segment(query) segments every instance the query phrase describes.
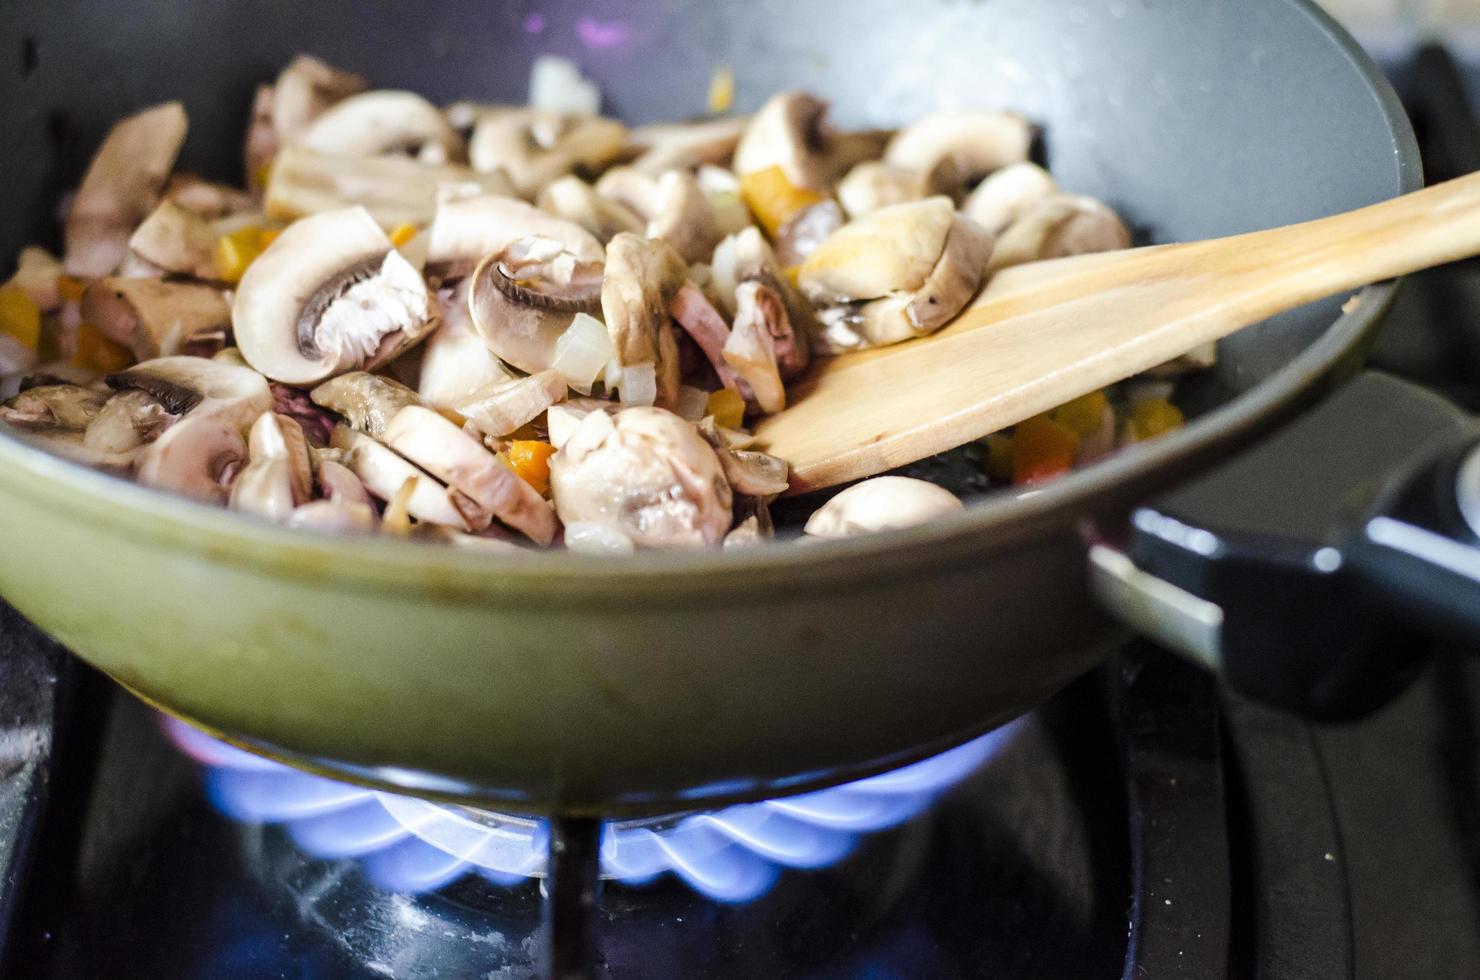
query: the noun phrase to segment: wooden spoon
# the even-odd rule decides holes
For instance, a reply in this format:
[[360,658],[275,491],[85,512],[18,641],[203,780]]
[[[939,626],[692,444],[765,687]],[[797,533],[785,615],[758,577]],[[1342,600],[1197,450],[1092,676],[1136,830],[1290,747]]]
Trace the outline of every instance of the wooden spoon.
[[762,448],[791,462],[791,494],[867,477],[985,436],[1284,311],[1333,294],[1480,253],[1480,176],[1479,172],[1354,211],[1308,222],[1220,239],[1096,254],[1013,267],[996,274],[977,300],[937,333],[890,347],[824,359],[789,389],[789,407],[761,422],[755,431]]

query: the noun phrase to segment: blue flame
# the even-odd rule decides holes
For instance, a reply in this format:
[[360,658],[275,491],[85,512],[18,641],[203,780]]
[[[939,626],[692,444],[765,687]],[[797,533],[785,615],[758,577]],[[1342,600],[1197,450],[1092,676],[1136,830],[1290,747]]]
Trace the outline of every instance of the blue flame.
[[[165,729],[177,746],[206,766],[205,789],[216,808],[235,821],[281,825],[298,848],[317,859],[356,859],[375,886],[395,893],[414,894],[439,888],[471,872],[500,884],[513,884],[544,873],[547,827],[542,821],[493,815],[354,786],[299,771],[221,743],[178,721],[166,718]],[[628,885],[641,885],[670,873],[715,902],[745,902],[765,894],[785,869],[820,869],[846,858],[865,834],[898,826],[922,812],[945,791],[984,764],[1014,736],[1016,723],[928,759],[887,773],[811,793],[684,816],[668,824],[609,823],[602,829],[602,874]]]

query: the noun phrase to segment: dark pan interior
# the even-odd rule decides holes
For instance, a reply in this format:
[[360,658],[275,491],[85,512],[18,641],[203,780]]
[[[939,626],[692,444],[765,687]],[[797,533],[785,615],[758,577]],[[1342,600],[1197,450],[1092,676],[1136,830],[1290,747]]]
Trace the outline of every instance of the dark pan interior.
[[[109,122],[128,111],[169,98],[184,99],[192,125],[181,165],[219,178],[240,178],[240,140],[251,92],[299,50],[367,74],[375,86],[413,88],[437,99],[523,100],[530,61],[542,51],[569,55],[604,86],[608,111],[635,122],[702,113],[711,73],[723,64],[736,74],[738,110],[749,110],[779,87],[806,87],[831,99],[842,124],[894,124],[935,106],[987,104],[1014,107],[1042,124],[1048,161],[1066,188],[1105,198],[1154,241],[1200,238],[1286,223],[1370,202],[1391,193],[1394,146],[1375,128],[1342,125],[1345,118],[1371,118],[1375,96],[1354,63],[1331,54],[1335,41],[1308,21],[1319,16],[1295,0],[1224,4],[1129,0],[1082,4],[1049,0],[917,0],[715,3],[699,0],[515,3],[295,2],[201,3],[182,0],[8,0],[0,11],[0,124],[7,146],[0,154],[0,259],[7,263],[26,241],[56,242],[56,200],[75,181]],[[1226,342],[1224,361],[1187,396],[1200,409],[1246,388],[1289,360],[1336,317],[1339,297],[1287,315]]]

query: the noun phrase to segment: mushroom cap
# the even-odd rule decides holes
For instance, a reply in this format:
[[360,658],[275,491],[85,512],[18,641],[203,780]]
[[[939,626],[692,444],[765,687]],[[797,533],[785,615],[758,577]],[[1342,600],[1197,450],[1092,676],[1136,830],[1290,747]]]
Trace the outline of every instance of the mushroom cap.
[[680,381],[676,339],[669,310],[673,297],[687,280],[687,266],[670,245],[663,241],[646,239],[623,232],[608,243],[601,297],[601,306],[617,362],[624,370],[645,365],[653,365],[655,396],[659,404],[672,404]]
[[723,350],[724,360],[747,384],[761,410],[769,414],[781,411],[785,407],[786,395],[778,366],[777,345],[778,336],[790,338],[790,327],[782,301],[776,291],[758,280],[747,280],[736,289],[737,311],[732,330]]
[[1027,160],[1032,138],[1032,126],[1022,117],[1008,111],[968,110],[939,110],[927,114],[896,133],[885,149],[883,159],[886,164],[932,175],[937,185],[955,195],[962,194],[971,182],[1007,165]]
[[915,525],[962,510],[962,502],[944,488],[926,481],[898,476],[882,476],[860,482],[839,493],[811,515],[804,527],[805,533],[812,536],[834,538]]
[[247,269],[236,292],[232,313],[235,341],[245,359],[269,378],[291,384],[310,384],[345,371],[381,365],[429,331],[435,323],[435,311],[421,274],[394,249],[385,234],[365,210],[357,207],[314,215],[291,224]]
[[917,334],[924,335],[933,332],[946,324],[972,299],[985,279],[987,264],[993,249],[994,236],[970,219],[957,213],[953,218],[941,255],[926,281],[914,295],[908,309],[908,314]]
[[1056,193],[1042,199],[1025,213],[999,237],[989,263],[989,271],[1027,262],[1129,248],[1130,232],[1111,208],[1092,197]]
[[550,461],[552,494],[559,514],[566,523],[582,522],[607,526],[625,534],[639,547],[652,548],[718,546],[731,524],[733,495],[717,456],[694,425],[661,408],[628,408],[612,414],[596,410],[584,417]]
[[469,144],[469,160],[476,171],[504,170],[518,193],[527,198],[535,196],[545,184],[578,168],[595,171],[609,163],[621,153],[626,141],[626,127],[619,122],[596,116],[563,113],[531,108],[479,117]]
[[659,178],[655,188],[654,211],[647,228],[648,237],[660,238],[670,243],[686,263],[707,261],[723,235],[720,230],[716,210],[709,198],[701,189],[694,175],[681,171],[669,171]]
[[536,236],[557,241],[581,263],[603,262],[604,249],[595,236],[577,223],[547,213],[518,198],[481,194],[441,201],[428,233],[427,274],[449,278],[468,275],[484,257],[501,251],[518,239]]
[[802,291],[815,301],[846,301],[870,299],[901,291],[915,291],[923,285],[941,254],[956,211],[950,197],[936,196],[924,200],[885,207],[843,226],[819,245],[802,266],[797,277]]
[[115,124],[97,151],[75,195],[65,221],[65,270],[71,276],[89,279],[111,274],[127,255],[129,237],[140,222],[154,209],[187,132],[187,117],[180,102],[168,102],[128,117]]
[[739,141],[750,121],[746,116],[733,116],[691,123],[658,123],[636,127],[628,133],[628,148],[641,150],[630,166],[640,172],[656,176],[673,169],[692,169],[707,164],[726,166],[734,154]]
[[962,212],[992,234],[999,234],[1044,199],[1057,191],[1057,184],[1045,169],[1031,162],[1021,162],[1007,166],[989,175],[970,193],[962,207]]
[[131,252],[167,273],[208,280],[217,278],[214,253],[218,235],[195,213],[166,198],[154,210],[134,231],[128,242]]
[[289,63],[278,76],[272,88],[271,123],[279,140],[292,140],[315,119],[336,103],[365,89],[367,83],[363,76],[335,68],[315,57],[299,54]]
[[921,199],[929,194],[930,188],[927,175],[915,170],[878,161],[865,161],[854,166],[839,182],[836,188],[837,199],[850,219],[856,219],[884,207]]
[[443,163],[460,158],[463,153],[463,140],[438,108],[418,94],[407,91],[379,90],[349,96],[320,114],[297,139],[300,144],[316,152],[354,157],[375,156],[407,149],[420,150],[425,157],[427,147],[436,147],[440,160],[435,155],[426,162]]
[[822,121],[828,107],[827,103],[803,92],[790,91],[774,94],[751,119],[741,135],[734,152],[733,167],[736,173],[744,175],[779,165],[792,185],[820,191],[827,190],[835,169],[826,158]]
[[205,502],[220,504],[227,500],[227,487],[247,455],[247,448],[238,428],[227,419],[211,415],[193,415],[178,422],[145,449],[139,459],[136,478],[142,484],[183,494]]

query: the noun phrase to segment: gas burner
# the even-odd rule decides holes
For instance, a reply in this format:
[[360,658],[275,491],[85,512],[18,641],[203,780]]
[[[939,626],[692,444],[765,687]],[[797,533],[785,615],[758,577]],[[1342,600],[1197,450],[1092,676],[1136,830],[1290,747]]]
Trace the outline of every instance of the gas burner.
[[[371,884],[388,893],[412,895],[440,889],[472,873],[505,887],[544,876],[548,838],[546,821],[433,802],[351,785],[302,772],[224,744],[176,720],[164,718],[164,730],[178,747],[205,766],[207,794],[221,813],[243,823],[279,825],[306,856],[326,860],[356,859]],[[853,852],[863,836],[904,824],[997,754],[1014,738],[1020,726],[1014,723],[944,753],[891,772],[807,794],[660,819],[609,823],[601,829],[601,876],[626,886],[641,886],[670,874],[710,901],[731,903],[752,901],[772,889],[783,869],[814,870],[838,863]]]

